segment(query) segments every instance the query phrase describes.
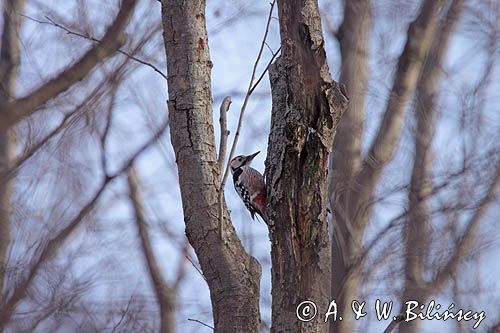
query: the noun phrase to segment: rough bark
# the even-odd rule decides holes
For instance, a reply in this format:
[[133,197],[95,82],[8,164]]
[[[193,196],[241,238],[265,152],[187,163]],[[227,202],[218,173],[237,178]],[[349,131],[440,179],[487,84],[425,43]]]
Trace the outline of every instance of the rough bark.
[[[331,167],[329,195],[331,207],[337,212],[334,217],[334,236],[332,244],[332,297],[337,301],[340,313],[348,313],[350,309],[350,300],[342,295],[348,295],[352,296],[356,294],[359,277],[352,269],[348,282],[344,280],[349,270],[346,262],[344,262],[342,252],[348,251],[343,248],[342,239],[336,238],[337,234],[344,234],[348,231],[341,229],[346,226],[345,215],[341,212],[346,210],[349,203],[346,199],[346,193],[352,186],[351,182],[353,177],[359,169],[361,162],[361,143],[365,113],[365,95],[368,83],[368,66],[369,56],[368,43],[372,22],[370,6],[370,0],[357,0],[355,1],[345,1],[345,7],[344,18],[337,35],[339,41],[342,61],[340,79],[340,83],[345,85],[350,99],[347,110],[339,124],[337,133],[334,140],[333,151],[330,158]],[[330,322],[330,332],[350,332],[354,330],[352,317],[344,316],[344,321]]]
[[210,76],[212,64],[209,57],[208,42],[205,20],[205,0],[163,0],[162,5],[162,17],[164,28],[164,39],[167,56],[168,82],[169,99],[168,103],[171,139],[177,162],[187,236],[197,255],[210,290],[215,332],[258,332],[260,327],[259,302],[259,288],[261,268],[258,262],[245,252],[230,221],[227,209],[224,204],[224,242],[220,239],[218,231],[218,189],[220,182],[220,172],[217,161],[212,116],[212,102]]
[[[416,128],[414,137],[415,149],[414,162],[410,184],[408,218],[405,228],[405,287],[403,293],[403,300],[416,300],[423,303],[429,294],[424,279],[424,272],[427,256],[427,250],[430,246],[430,235],[429,224],[430,220],[429,201],[432,190],[432,142],[434,135],[435,117],[438,93],[440,88],[444,58],[451,36],[463,6],[464,0],[454,0],[449,9],[433,42],[430,52],[422,69],[416,90],[415,105]],[[400,332],[419,332],[421,320],[401,324]]]
[[137,0],[123,0],[119,11],[115,19],[106,32],[100,43],[92,47],[88,52],[72,65],[34,91],[25,96],[0,105],[0,130],[4,130],[12,126],[35,111],[48,101],[68,89],[73,85],[84,78],[99,64],[118,50],[124,41],[124,36],[123,32],[127,25],[135,7]]
[[[24,0],[9,0],[4,2],[3,9],[3,24],[1,41],[0,60],[0,117],[3,112],[1,106],[7,104],[14,96],[20,61],[19,54],[19,50],[20,44],[18,36],[20,30],[22,18],[19,14],[24,6]],[[12,181],[3,176],[11,166],[15,138],[13,131],[4,130],[0,129],[0,297],[2,293],[7,259],[7,253],[10,241],[10,219],[11,213]]]
[[[326,332],[328,328],[320,314],[326,312],[330,297],[331,268],[327,216],[327,180],[328,158],[337,124],[347,103],[347,97],[342,93],[338,84],[331,79],[327,64],[317,0],[294,1],[278,1],[282,53],[270,70],[273,106],[266,169],[269,204],[272,269],[272,332]],[[314,320],[307,322],[296,320],[296,305],[305,300],[315,301],[319,312]]]

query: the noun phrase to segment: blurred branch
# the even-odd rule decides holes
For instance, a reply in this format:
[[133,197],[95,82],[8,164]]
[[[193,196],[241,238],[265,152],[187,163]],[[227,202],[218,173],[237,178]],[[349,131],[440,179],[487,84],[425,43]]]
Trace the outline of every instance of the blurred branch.
[[492,202],[498,197],[500,185],[500,167],[497,167],[495,174],[488,188],[486,193],[480,202],[474,214],[467,223],[467,227],[462,236],[458,239],[456,247],[447,264],[442,267],[438,272],[432,282],[428,284],[430,294],[434,291],[439,290],[449,277],[454,275],[458,269],[460,263],[466,259],[466,254],[471,251],[481,219],[484,216]]
[[31,114],[48,101],[68,89],[87,75],[99,64],[118,50],[124,42],[123,32],[127,25],[131,16],[137,0],[123,0],[119,11],[114,21],[106,32],[101,42],[93,47],[75,63],[41,86],[26,96],[13,101],[0,105],[0,129],[5,129],[10,127]]
[[196,322],[204,326],[213,330],[214,330],[214,327],[211,326],[201,321],[196,319],[188,318],[188,321]]
[[399,323],[403,321],[405,317],[403,315],[399,315],[395,317],[395,318],[388,326],[383,332],[384,333],[390,333],[397,327]]
[[239,137],[241,126],[242,128],[243,118],[250,96],[262,79],[281,48],[274,54],[263,72],[254,84],[257,69],[267,38],[272,17],[273,10],[276,0],[270,3],[270,8],[264,35],[261,44],[257,57],[254,64],[251,77],[245,98],[241,109],[235,134],[224,173],[221,168],[221,173],[223,172],[218,198],[219,204],[219,233],[222,240],[223,238],[223,232],[222,228],[224,215],[223,212],[223,203],[224,189],[229,173],[231,159],[232,159],[235,153],[236,147]]
[[419,16],[409,25],[407,40],[404,50],[399,58],[396,73],[393,80],[393,85],[383,118],[374,141],[363,162],[361,169],[354,178],[355,189],[351,191],[351,195],[356,198],[357,203],[353,208],[352,220],[364,225],[368,223],[368,219],[354,219],[355,214],[367,214],[366,206],[373,194],[374,189],[385,165],[392,157],[402,129],[405,110],[408,101],[415,88],[420,70],[426,55],[431,45],[437,26],[439,9],[444,5],[444,0],[426,0],[423,4]]
[[230,105],[232,101],[230,96],[226,96],[220,106],[220,116],[219,120],[220,126],[220,138],[219,153],[218,160],[219,170],[221,170],[221,174],[223,168],[226,154],[227,146],[227,140],[230,133],[227,129],[227,113],[229,109]]
[[417,124],[414,137],[415,155],[408,194],[409,206],[409,217],[405,227],[405,254],[406,258],[405,273],[406,284],[403,299],[415,299],[420,293],[419,288],[423,280],[423,274],[431,239],[429,235],[428,225],[430,220],[429,203],[428,199],[432,193],[432,142],[434,135],[436,106],[442,79],[444,58],[453,32],[463,8],[464,0],[454,0],[449,8],[445,18],[440,24],[439,30],[434,39],[427,58],[421,69],[416,89],[415,106],[415,115]]
[[49,240],[43,245],[40,254],[34,263],[31,264],[24,280],[17,284],[5,302],[0,305],[0,332],[2,327],[10,318],[14,310],[17,303],[25,297],[29,287],[36,276],[40,268],[54,256],[71,234],[75,231],[82,221],[92,210],[100,197],[107,187],[112,181],[120,176],[131,167],[135,160],[146,150],[157,141],[159,137],[163,134],[168,127],[168,121],[165,121],[150,139],[142,145],[138,149],[122,166],[116,173],[110,175],[106,174],[102,184],[92,197],[87,203],[79,212],[71,222],[54,237]]
[[[15,94],[19,74],[20,56],[20,49],[21,41],[19,37],[22,24],[22,18],[17,16],[17,12],[21,11],[25,4],[25,0],[9,0],[3,2],[0,11],[3,20],[1,29],[0,52],[0,125],[1,119],[6,110],[2,110],[1,106],[11,100]],[[11,233],[14,190],[14,184],[7,179],[2,179],[4,174],[11,166],[12,162],[12,158],[16,149],[15,132],[0,128],[0,298],[2,298],[4,281],[8,258],[8,253],[11,241]]]
[[488,333],[496,333],[500,332],[500,321],[498,322],[488,330]]
[[[68,34],[80,37],[98,44],[103,42],[101,40],[91,36],[86,35],[82,33],[74,31],[66,27],[59,23],[55,22],[51,17],[45,16],[48,21],[44,21],[37,19],[33,18],[29,16],[22,14],[22,16],[32,21],[42,24],[48,24],[56,27],[64,31]],[[167,76],[157,67],[151,63],[141,59],[135,56],[130,52],[125,51],[120,48],[117,51],[117,52],[124,55],[132,60],[149,67],[164,78],[166,81]]]
[[[113,71],[100,82],[85,98],[70,111],[64,114],[63,118],[59,124],[49,133],[43,138],[25,150],[22,156],[15,159],[12,163],[11,167],[7,171],[0,174],[0,182],[11,178],[15,176],[20,168],[42,148],[46,144],[64,130],[79,119],[90,109],[94,109],[102,97],[110,95],[113,99],[118,87],[117,82],[121,81],[123,78],[125,66],[127,62],[123,61],[119,66],[115,67]],[[112,84],[112,93],[105,89],[108,84]],[[113,107],[113,103],[111,100],[109,107]],[[111,110],[107,110],[108,114]]]
[[130,193],[130,198],[135,216],[135,220],[140,238],[143,253],[145,257],[148,269],[156,295],[157,300],[159,304],[161,320],[160,328],[160,332],[165,333],[170,333],[175,331],[175,309],[177,290],[168,285],[161,273],[160,268],[156,260],[148,232],[140,196],[139,191],[139,187],[136,169],[132,166],[128,171],[128,182]]

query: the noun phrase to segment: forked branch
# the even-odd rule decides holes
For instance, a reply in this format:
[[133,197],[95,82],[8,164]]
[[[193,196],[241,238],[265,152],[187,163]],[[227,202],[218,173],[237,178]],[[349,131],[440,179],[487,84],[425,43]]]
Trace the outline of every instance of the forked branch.
[[236,132],[232,143],[230,152],[222,178],[219,190],[218,202],[219,204],[219,233],[222,240],[223,238],[223,209],[224,189],[229,173],[230,164],[231,160],[234,156],[240,133],[243,121],[243,117],[250,97],[255,89],[262,79],[279,52],[280,48],[273,55],[266,67],[257,80],[255,80],[257,68],[261,58],[266,42],[272,17],[272,14],[276,0],[273,1],[270,8],[265,31],[257,57],[254,64],[252,74],[244,101],[240,111]]
[[127,25],[138,0],[123,0],[119,11],[114,21],[108,29],[103,38],[101,43],[97,44],[93,47],[75,63],[66,69],[34,91],[23,97],[13,101],[0,105],[0,130],[5,130],[31,114],[51,99],[70,88],[73,85],[84,78],[99,64],[118,50],[124,42],[123,32]]

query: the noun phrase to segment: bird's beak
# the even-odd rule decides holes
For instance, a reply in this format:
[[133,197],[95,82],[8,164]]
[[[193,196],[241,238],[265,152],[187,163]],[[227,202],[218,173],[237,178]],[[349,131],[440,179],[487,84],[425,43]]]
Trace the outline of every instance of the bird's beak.
[[260,151],[258,151],[255,153],[247,156],[247,160],[250,161],[251,161],[255,158],[254,157],[260,153]]

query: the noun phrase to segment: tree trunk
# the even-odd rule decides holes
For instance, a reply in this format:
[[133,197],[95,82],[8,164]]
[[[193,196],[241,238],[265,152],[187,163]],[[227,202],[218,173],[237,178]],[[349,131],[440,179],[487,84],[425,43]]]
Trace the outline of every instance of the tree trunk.
[[[409,215],[405,228],[405,285],[403,293],[403,303],[408,300],[415,300],[423,304],[431,292],[427,290],[424,278],[427,258],[427,251],[431,246],[430,242],[432,239],[429,228],[430,216],[429,198],[432,192],[432,140],[434,136],[435,109],[442,76],[442,71],[445,53],[448,47],[451,35],[463,7],[463,0],[454,0],[447,13],[446,19],[442,21],[439,32],[435,37],[428,57],[422,69],[417,86],[415,100],[415,115],[417,124],[414,141],[415,145],[415,153],[409,194]],[[402,333],[420,332],[421,321],[417,320],[407,323],[402,323],[400,329]]]
[[[331,207],[335,207],[334,220],[334,235],[332,245],[332,296],[336,301],[341,314],[349,313],[351,304],[358,289],[360,269],[350,269],[348,261],[344,260],[343,252],[356,253],[355,249],[347,250],[343,248],[343,240],[336,236],[349,233],[342,229],[348,222],[344,213],[348,208],[349,203],[345,194],[354,185],[350,183],[353,177],[359,169],[361,162],[361,143],[365,113],[365,95],[368,83],[368,67],[369,55],[368,42],[372,24],[370,5],[370,0],[345,1],[344,18],[338,32],[342,61],[340,79],[340,83],[346,86],[350,99],[347,111],[339,124],[338,131],[335,137],[331,158],[331,167],[329,196],[331,201]],[[354,332],[354,319],[350,316],[344,315],[342,321],[330,321],[330,332]],[[348,273],[349,279],[344,281]]]
[[[359,115],[351,115],[346,119],[352,123],[345,123],[346,129],[354,128],[351,134],[348,130],[339,132],[345,137],[340,137],[336,148],[340,147],[332,157],[332,165],[338,172],[331,177],[334,181],[330,189],[330,200],[335,215],[333,249],[334,273],[332,281],[333,287],[333,297],[338,301],[340,314],[350,312],[350,303],[355,299],[359,286],[361,259],[364,254],[362,245],[365,231],[369,223],[373,205],[373,195],[384,166],[389,162],[393,154],[400,135],[407,103],[414,90],[423,61],[430,47],[437,24],[439,11],[445,0],[425,0],[417,18],[409,26],[405,48],[399,58],[391,92],[380,128],[366,157],[360,162],[357,156],[351,156],[345,161],[340,161],[347,153],[356,153],[359,148],[358,138],[353,136],[358,135]],[[360,1],[346,5],[345,18],[339,34],[343,54],[342,78],[354,91],[353,100],[358,99],[356,94],[362,94],[364,76],[363,71],[366,66],[363,53],[367,48],[363,28],[369,29],[369,5]],[[332,332],[351,332],[355,330],[353,319],[346,315],[343,321],[332,324]],[[356,66],[361,73],[361,81],[357,83],[357,78],[348,76],[357,75]],[[358,113],[363,106],[355,104],[354,111]],[[348,136],[346,148],[342,147],[343,139]],[[357,14],[356,23],[350,23]],[[347,34],[355,34],[348,38]],[[355,53],[354,57],[348,53]],[[339,156],[339,151],[344,153]]]
[[[0,107],[15,97],[15,87],[18,75],[19,63],[19,37],[22,17],[20,14],[24,5],[24,0],[9,0],[4,2],[3,15],[3,25],[1,41],[0,60]],[[13,130],[0,130],[0,295],[1,297],[4,281],[4,275],[6,267],[8,249],[10,240],[11,198],[12,196],[12,181],[9,181],[7,177],[2,176],[10,167],[15,140]]]
[[[328,158],[337,124],[347,103],[347,98],[341,91],[337,83],[331,79],[327,64],[318,5],[316,0],[297,1],[278,1],[282,54],[270,70],[273,106],[266,169],[269,203],[272,268],[272,332],[326,332],[329,326],[323,322],[330,298],[331,256],[328,233],[327,210],[327,180]],[[316,318],[308,322],[299,321],[296,316],[296,306],[304,300],[315,301],[318,311]]]
[[258,332],[260,327],[259,296],[261,269],[260,264],[251,256],[246,253],[230,221],[227,209],[224,204],[224,242],[220,239],[218,231],[218,189],[220,182],[220,172],[217,161],[212,116],[212,102],[210,78],[212,64],[209,57],[208,42],[205,21],[205,0],[162,0],[162,17],[164,29],[164,39],[167,56],[168,82],[169,99],[168,103],[171,138],[176,157],[187,236],[197,255],[210,290],[215,330],[217,332]]

